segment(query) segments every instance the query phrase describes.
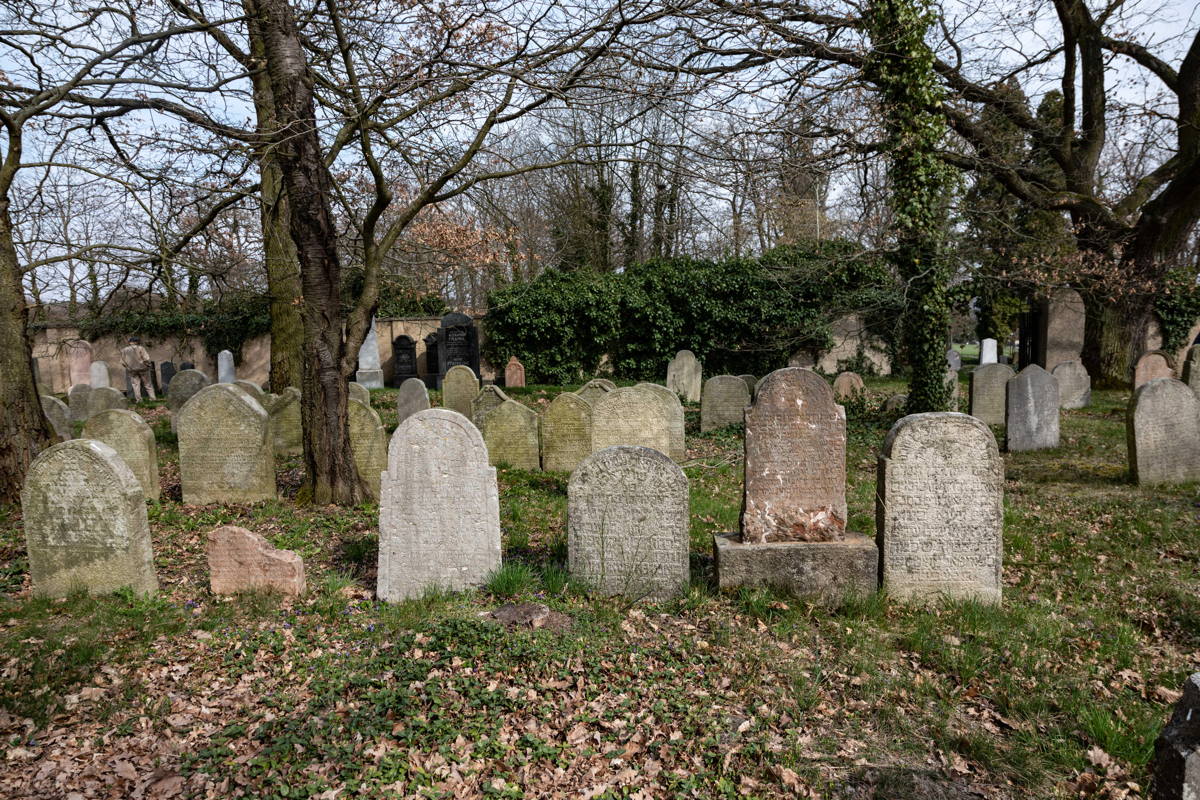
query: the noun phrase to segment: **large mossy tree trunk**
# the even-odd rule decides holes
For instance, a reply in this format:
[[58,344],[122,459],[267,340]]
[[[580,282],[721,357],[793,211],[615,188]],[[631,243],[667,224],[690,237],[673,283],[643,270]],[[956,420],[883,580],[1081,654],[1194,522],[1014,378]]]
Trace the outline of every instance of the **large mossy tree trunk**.
[[1151,301],[1139,296],[1114,299],[1084,293],[1086,314],[1083,346],[1081,360],[1092,379],[1094,388],[1123,388],[1131,385],[1134,364],[1144,348],[1153,313]]

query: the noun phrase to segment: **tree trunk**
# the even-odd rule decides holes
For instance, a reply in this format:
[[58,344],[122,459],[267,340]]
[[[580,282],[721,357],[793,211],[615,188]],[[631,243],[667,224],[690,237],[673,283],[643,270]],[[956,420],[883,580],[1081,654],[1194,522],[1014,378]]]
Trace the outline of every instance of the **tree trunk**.
[[1084,292],[1084,300],[1086,313],[1082,362],[1091,377],[1093,388],[1122,388],[1131,386],[1134,365],[1143,350],[1152,314],[1152,300],[1141,296],[1112,299]]

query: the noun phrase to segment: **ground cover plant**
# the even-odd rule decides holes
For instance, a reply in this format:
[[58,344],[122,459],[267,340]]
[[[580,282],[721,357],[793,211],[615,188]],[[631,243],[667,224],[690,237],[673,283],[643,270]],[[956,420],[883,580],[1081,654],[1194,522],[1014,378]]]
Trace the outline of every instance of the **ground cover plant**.
[[[281,500],[256,506],[192,507],[180,504],[174,441],[163,410],[140,406],[158,433],[164,500],[149,509],[161,595],[31,599],[19,509],[0,507],[0,797],[532,797],[1145,798],[1153,741],[1185,676],[1200,666],[1200,514],[1195,486],[1139,489],[1126,476],[1123,392],[1096,392],[1088,409],[1064,412],[1061,448],[1006,456],[1005,603],[1000,609],[959,602],[918,610],[870,595],[829,610],[766,589],[723,595],[712,590],[711,534],[736,529],[741,499],[741,429],[735,425],[699,436],[697,407],[687,406],[693,585],[672,603],[636,606],[591,596],[566,573],[566,475],[499,469],[505,565],[481,590],[387,605],[373,600],[377,509],[295,506],[299,458],[279,461]],[[310,591],[298,601],[263,594],[219,599],[207,592],[206,532],[224,523],[243,525],[304,556]],[[894,416],[878,410],[901,381],[868,378],[868,398],[849,410],[848,495],[852,530],[874,534],[875,455]],[[482,615],[514,599],[541,602],[572,618],[566,630],[505,630]],[[533,386],[510,393],[532,407],[543,407],[562,387]],[[371,394],[389,429],[395,425],[393,390]]]

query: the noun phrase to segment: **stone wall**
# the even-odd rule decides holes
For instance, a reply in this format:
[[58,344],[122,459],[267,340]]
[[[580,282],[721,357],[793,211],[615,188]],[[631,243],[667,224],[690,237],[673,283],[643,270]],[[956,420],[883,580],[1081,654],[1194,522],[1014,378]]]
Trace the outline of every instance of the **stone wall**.
[[865,359],[874,366],[875,372],[881,375],[891,375],[892,366],[883,341],[869,333],[860,315],[850,314],[834,321],[831,325],[831,333],[834,343],[831,349],[822,352],[802,351],[796,353],[789,360],[789,366],[795,366],[816,369],[827,374],[834,374],[840,371],[839,364],[850,361],[857,356],[860,344],[862,345]]

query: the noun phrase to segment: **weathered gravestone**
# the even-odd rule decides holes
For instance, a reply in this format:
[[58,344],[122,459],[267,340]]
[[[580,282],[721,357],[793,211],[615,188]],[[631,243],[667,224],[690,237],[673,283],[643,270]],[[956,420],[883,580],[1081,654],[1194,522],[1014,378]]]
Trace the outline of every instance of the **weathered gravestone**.
[[84,425],[83,438],[100,441],[112,448],[136,476],[147,500],[157,501],[160,496],[156,442],[153,430],[140,415],[132,411],[119,409],[109,409],[92,416]]
[[1156,740],[1153,767],[1153,791],[1152,800],[1200,800],[1200,672],[1190,676],[1183,685],[1183,691],[1173,710],[1172,716]]
[[989,425],[1005,425],[1005,418],[1007,383],[1015,374],[1011,367],[1003,364],[989,363],[972,370],[969,376],[969,414]]
[[417,377],[418,371],[416,348],[416,343],[412,337],[405,335],[394,337],[392,348],[392,385],[399,386],[407,379]]
[[958,372],[952,369],[947,369],[944,374],[944,380],[948,393],[948,406],[950,411],[958,411],[959,405],[960,384]]
[[462,365],[456,365],[449,369],[442,381],[442,406],[470,418],[472,414],[471,404],[480,392],[480,384],[475,372],[469,367]]
[[1058,383],[1056,378],[1036,364],[1030,364],[1006,383],[1006,450],[1016,452],[1055,448],[1059,446],[1059,428],[1060,406]]
[[410,416],[416,413],[430,408],[428,390],[425,384],[419,377],[407,378],[401,385],[397,397],[397,406],[398,424],[402,423]]
[[217,384],[200,389],[180,410],[176,427],[178,437],[179,463],[183,502],[194,505],[217,503],[251,503],[275,499],[276,493],[272,439],[268,414],[259,403],[242,391],[229,384]]
[[505,386],[510,388],[523,387],[526,385],[526,375],[524,366],[515,356],[511,356],[505,367],[504,378]]
[[208,533],[207,557],[210,574],[210,590],[215,595],[231,595],[243,592],[269,590],[292,596],[301,596],[305,590],[305,574],[301,556],[291,551],[276,549],[261,535],[236,526],[223,526]]
[[172,361],[166,361],[159,364],[160,380],[160,385],[163,394],[168,394],[170,383],[177,371],[175,365]]
[[594,406],[603,395],[615,389],[615,384],[604,379],[594,379],[584,384],[580,389],[574,392],[591,405]]
[[110,375],[108,366],[105,361],[92,361],[89,370],[89,383],[93,389],[110,387]]
[[565,392],[558,395],[549,405],[542,419],[542,467],[548,471],[572,472],[592,451],[592,406],[580,396]]
[[22,493],[22,515],[34,595],[59,598],[80,587],[95,594],[115,591],[127,585],[140,594],[158,590],[143,490],[135,475],[110,446],[94,440],[77,439],[52,446],[40,454],[28,468]]
[[357,382],[350,382],[348,386],[348,398],[361,402],[369,406],[371,399],[370,392],[368,388],[362,384]]
[[995,439],[986,424],[970,415],[951,413],[920,413],[902,418],[890,429],[878,462],[876,509],[876,536],[880,557],[880,580],[882,589],[899,600],[919,600],[943,597],[1000,604],[1002,588],[1003,464]]
[[392,437],[388,453],[388,468],[382,483],[377,594],[381,600],[395,601],[416,597],[433,588],[459,590],[481,584],[502,562],[496,470],[488,464],[487,448],[478,430],[465,416],[446,409],[434,408],[413,414],[398,427]]
[[267,397],[261,386],[248,380],[238,379],[232,382],[237,387],[241,389],[261,404],[267,409]]
[[67,343],[70,381],[72,386],[80,384],[90,385],[91,375],[90,370],[93,352],[92,346],[86,341],[77,339]]
[[1035,360],[1049,370],[1065,361],[1080,360],[1083,345],[1086,312],[1083,299],[1076,290],[1064,287],[1052,291],[1047,299],[1041,303],[1040,326],[1040,336],[1036,338],[1038,349]]
[[623,387],[604,394],[593,407],[593,449],[598,450],[617,445],[630,445],[650,448],[669,455],[672,449],[671,431],[673,420],[669,408],[653,390],[646,387]]
[[740,424],[744,422],[744,410],[750,403],[751,398],[745,382],[739,377],[728,375],[721,375],[708,379],[704,384],[701,402],[701,422],[700,429],[702,433],[732,424]]
[[191,370],[196,369],[195,364],[189,361],[183,361],[179,366],[179,371],[187,370]]
[[757,382],[756,376],[749,374],[744,374],[736,376],[745,382],[749,393],[752,398],[756,388]]
[[946,351],[946,360],[948,369],[958,372],[962,367],[962,358],[960,352],[952,348]]
[[88,416],[88,408],[91,389],[90,385],[86,383],[80,383],[71,387],[68,393],[68,402],[72,421],[85,421]]
[[92,389],[88,396],[88,418],[108,409],[129,409],[129,401],[123,393],[110,386]]
[[488,451],[489,463],[494,466],[506,464],[514,468],[529,470],[540,470],[539,420],[537,413],[517,401],[506,399],[484,416],[481,430]]
[[271,450],[278,456],[295,456],[304,452],[304,428],[300,419],[300,390],[293,386],[287,386],[270,406]]
[[665,453],[678,463],[686,460],[685,417],[683,407],[678,394],[661,385],[652,383],[638,383],[635,388],[645,389],[653,393],[665,407],[666,412],[670,417],[669,438],[669,450]]
[[898,411],[904,408],[907,403],[907,394],[893,394],[886,399],[883,407],[884,411],[890,413]]
[[370,326],[360,347],[358,355],[358,366],[356,374],[356,382],[369,389],[384,388],[383,372],[381,366],[375,319],[372,316]]
[[1147,382],[1159,378],[1175,378],[1174,363],[1170,355],[1162,351],[1155,350],[1144,353],[1136,362],[1134,374],[1134,389]]
[[1187,352],[1186,358],[1184,362],[1182,374],[1182,380],[1186,384],[1195,392],[1200,396],[1200,345],[1193,345]]
[[471,411],[470,418],[477,428],[483,431],[483,420],[486,415],[510,399],[498,386],[489,385],[481,388],[479,392],[471,402]]
[[1064,361],[1055,366],[1051,372],[1058,381],[1059,387],[1061,408],[1068,409],[1077,409],[1086,407],[1090,404],[1091,394],[1091,381],[1086,369],[1080,361]]
[[590,454],[573,472],[568,487],[568,557],[570,574],[607,595],[620,595],[632,600],[670,598],[683,592],[689,583],[689,528],[688,481],[681,469],[661,452],[642,447],[614,446]]
[[236,370],[234,362],[234,357],[231,351],[227,350],[223,350],[218,353],[217,360],[217,383],[233,383],[236,379]]
[[833,391],[835,399],[840,402],[854,399],[865,394],[865,386],[860,376],[853,372],[845,371],[836,376],[833,383]]
[[167,398],[168,407],[174,412],[178,412],[189,399],[201,389],[211,384],[211,380],[203,372],[193,369],[184,369],[175,374],[168,389]]
[[1181,483],[1200,480],[1200,398],[1185,384],[1170,378],[1158,378],[1144,384],[1137,389],[1127,408],[1126,423],[1128,454],[1131,472],[1136,482],[1143,485]]
[[682,350],[668,363],[666,382],[666,387],[689,402],[697,402],[701,399],[702,385],[702,367],[691,350]]
[[990,338],[983,338],[980,343],[980,366],[998,362],[998,355],[997,340]]
[[40,399],[43,411],[53,430],[58,441],[67,441],[74,438],[70,407],[50,395],[42,395]]
[[387,437],[379,415],[369,406],[355,399],[350,399],[347,404],[348,424],[351,447],[357,470],[370,490],[372,499],[379,500],[381,475],[387,466]]

